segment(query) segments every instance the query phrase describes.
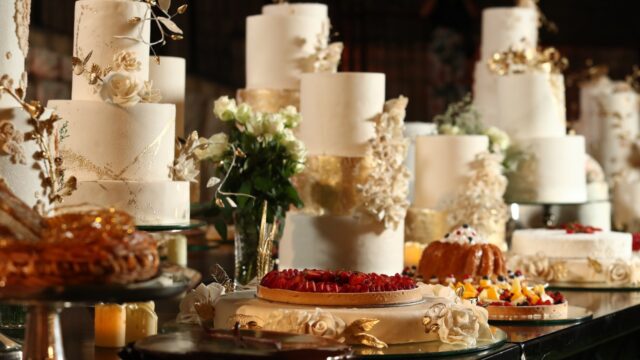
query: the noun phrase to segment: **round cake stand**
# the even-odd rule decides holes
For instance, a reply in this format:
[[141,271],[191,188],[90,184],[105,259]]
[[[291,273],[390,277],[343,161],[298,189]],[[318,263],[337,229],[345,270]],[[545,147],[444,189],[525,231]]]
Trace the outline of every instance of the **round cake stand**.
[[83,285],[64,287],[29,288],[21,287],[0,287],[0,302],[23,305],[27,307],[26,331],[24,344],[22,349],[23,359],[65,360],[59,314],[66,307],[91,305],[103,302],[138,302],[156,300],[177,296],[188,290],[193,282],[192,277],[199,278],[200,274],[192,270],[174,266],[170,268],[161,270],[159,276],[147,281],[128,285]]

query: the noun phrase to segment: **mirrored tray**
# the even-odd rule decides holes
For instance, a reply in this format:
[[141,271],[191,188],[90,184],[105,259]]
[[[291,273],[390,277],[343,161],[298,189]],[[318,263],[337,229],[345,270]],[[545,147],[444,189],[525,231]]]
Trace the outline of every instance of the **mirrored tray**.
[[550,319],[535,319],[493,320],[489,320],[490,324],[497,325],[507,325],[530,326],[551,325],[570,324],[583,322],[592,318],[593,317],[593,313],[587,309],[582,307],[568,305],[568,313],[566,318]]
[[605,291],[636,291],[640,290],[640,284],[636,284],[624,283],[616,284],[601,282],[603,283],[595,283],[573,282],[551,282],[548,286],[549,289],[558,290],[575,290],[579,291],[582,290]]
[[192,219],[188,224],[164,225],[139,225],[135,227],[140,231],[155,232],[173,232],[191,230],[199,228],[206,226],[206,221]]

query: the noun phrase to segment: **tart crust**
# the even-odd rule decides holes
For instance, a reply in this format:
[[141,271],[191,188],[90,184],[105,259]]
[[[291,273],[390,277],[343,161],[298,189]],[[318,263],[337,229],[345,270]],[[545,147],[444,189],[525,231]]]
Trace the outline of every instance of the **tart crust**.
[[487,306],[486,308],[489,314],[489,320],[526,320],[549,319],[560,319],[567,318],[568,314],[568,302],[564,301],[563,303],[551,305],[527,306]]
[[422,300],[422,291],[418,288],[408,290],[404,290],[381,292],[355,293],[319,293],[303,292],[288,290],[267,288],[263,286],[258,286],[257,291],[257,297],[264,300],[291,304],[304,305],[333,306],[357,306],[380,305],[389,305],[414,303]]

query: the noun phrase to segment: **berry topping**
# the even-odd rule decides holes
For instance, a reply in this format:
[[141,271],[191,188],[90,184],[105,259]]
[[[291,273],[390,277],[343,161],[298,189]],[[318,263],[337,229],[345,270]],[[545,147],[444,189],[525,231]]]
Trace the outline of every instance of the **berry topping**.
[[588,234],[592,234],[596,232],[602,231],[602,229],[596,227],[584,225],[576,223],[569,223],[567,224],[559,225],[555,227],[552,228],[557,229],[561,229],[565,230],[567,234],[581,233]]
[[632,247],[633,251],[640,251],[640,233],[633,233],[632,236]]
[[347,271],[305,270],[301,271],[288,269],[281,271],[272,271],[263,277],[261,282],[261,286],[274,289],[279,289],[306,292],[331,293],[353,293],[407,290],[417,288],[416,283],[410,277],[398,274],[392,276],[381,274],[372,273],[368,274],[364,273]]

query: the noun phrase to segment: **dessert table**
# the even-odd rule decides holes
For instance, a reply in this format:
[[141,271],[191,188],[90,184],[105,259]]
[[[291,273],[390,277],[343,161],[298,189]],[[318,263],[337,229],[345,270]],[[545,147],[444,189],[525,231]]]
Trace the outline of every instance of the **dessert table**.
[[[573,356],[599,354],[604,358],[636,358],[640,347],[635,340],[640,332],[640,291],[564,291],[571,304],[589,309],[594,313],[594,318],[583,323],[548,326],[498,326],[509,335],[509,342],[501,347],[478,353],[465,355],[462,359],[549,359]],[[89,308],[73,308],[64,310],[61,315],[61,323],[67,360],[98,359],[103,360],[118,359],[117,349],[106,349],[93,347],[93,310]],[[224,267],[233,267],[233,246],[227,243],[211,246],[198,246],[196,251],[189,251],[189,266],[195,268],[205,274],[211,264],[219,263]],[[160,326],[175,319],[180,299],[170,299],[156,302]]]

